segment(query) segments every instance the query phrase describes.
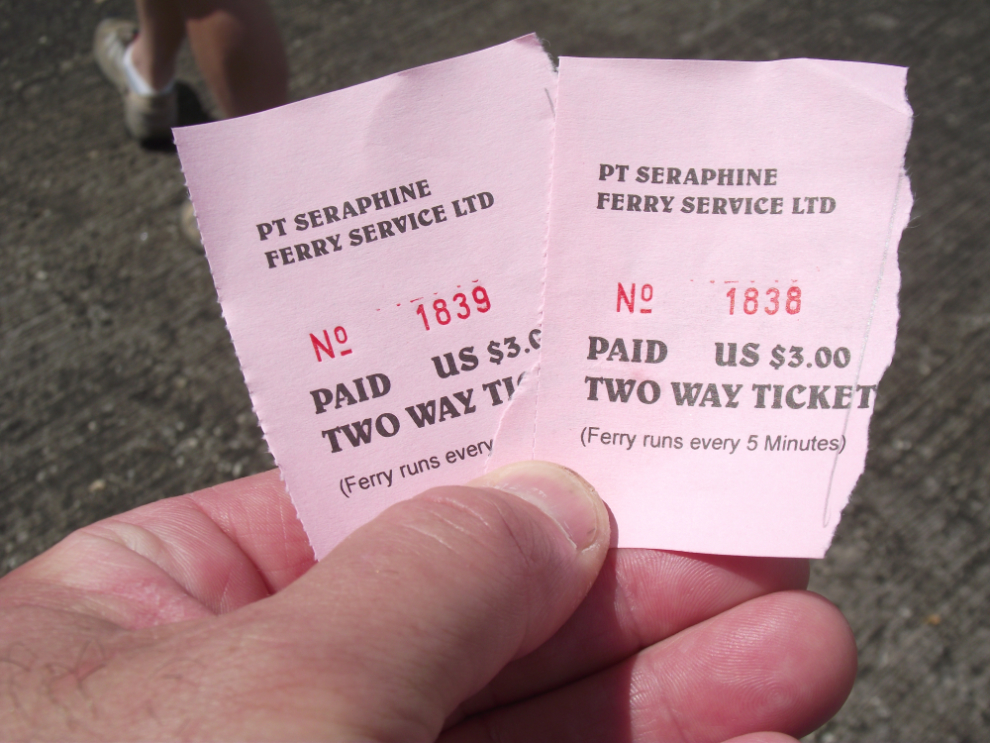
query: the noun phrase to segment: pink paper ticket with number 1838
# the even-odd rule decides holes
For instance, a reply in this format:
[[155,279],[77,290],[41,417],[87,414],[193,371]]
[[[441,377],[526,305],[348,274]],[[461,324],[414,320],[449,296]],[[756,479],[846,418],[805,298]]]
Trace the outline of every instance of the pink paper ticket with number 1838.
[[560,66],[544,323],[545,341],[537,395],[536,457],[571,465],[596,485],[615,516],[617,545],[745,555],[821,557],[866,460],[868,421],[876,403],[878,383],[893,354],[897,315],[897,243],[910,215],[911,195],[902,164],[912,116],[904,94],[905,69],[888,66],[804,59],[759,63],[564,58]]

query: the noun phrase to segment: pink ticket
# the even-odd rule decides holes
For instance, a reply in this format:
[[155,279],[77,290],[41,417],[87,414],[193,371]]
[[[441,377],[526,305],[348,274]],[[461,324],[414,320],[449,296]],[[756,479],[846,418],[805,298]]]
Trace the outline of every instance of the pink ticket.
[[864,466],[870,417],[876,403],[878,383],[893,354],[897,317],[897,244],[913,203],[902,162],[911,124],[902,67],[802,59],[759,63],[564,58],[559,73],[542,357],[537,391],[535,457],[570,465],[596,485],[615,517],[618,545],[741,555],[822,557],[843,509]]
[[[225,317],[263,430],[318,557],[324,555],[344,536],[394,502],[440,484],[464,482],[484,472],[503,411],[538,356],[556,76],[536,37],[529,36],[481,52],[411,70],[252,116],[177,130],[176,141]],[[518,456],[532,452],[532,420]]]

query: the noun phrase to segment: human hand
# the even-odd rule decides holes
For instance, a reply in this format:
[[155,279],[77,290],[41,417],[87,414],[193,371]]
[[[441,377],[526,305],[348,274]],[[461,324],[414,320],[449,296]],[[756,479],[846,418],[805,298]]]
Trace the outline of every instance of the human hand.
[[644,550],[608,550],[610,526],[604,505],[583,481],[553,464],[524,463],[499,470],[468,486],[438,488],[390,508],[315,565],[307,539],[275,471],[143,507],[84,528],[0,581],[0,739],[279,739],[387,741],[715,741],[742,735],[747,743],[794,740],[769,730],[800,736],[825,722],[845,701],[855,674],[855,646],[848,626],[833,605],[806,591],[808,561],[703,556]]

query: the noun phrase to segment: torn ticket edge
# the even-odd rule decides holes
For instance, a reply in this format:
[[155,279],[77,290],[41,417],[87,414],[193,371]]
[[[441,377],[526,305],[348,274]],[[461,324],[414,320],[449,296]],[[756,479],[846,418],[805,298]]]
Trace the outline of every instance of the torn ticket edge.
[[[859,356],[861,360],[856,373],[856,385],[863,381],[862,372],[878,306],[884,302],[893,303],[894,310],[892,334],[895,340],[899,318],[898,300],[900,284],[900,276],[898,255],[899,241],[910,220],[913,201],[909,178],[902,167],[891,209],[890,226],[884,248],[875,291]],[[833,501],[833,487],[839,459],[838,453],[833,459],[822,508],[822,527],[831,527],[828,538],[829,545],[841,519],[841,515],[851,496],[852,488],[844,489],[841,497]],[[882,380],[893,359],[896,344],[891,341],[889,351],[882,354],[885,360],[877,382]],[[865,470],[867,451],[863,451],[853,487]],[[842,437],[846,437],[852,412],[850,408],[843,417]],[[906,137],[910,136],[911,119]]]
[[[536,429],[539,399],[539,378],[541,367],[542,347],[525,373],[525,377],[499,418],[494,437],[494,448],[485,465],[485,473],[514,462],[535,459]],[[546,228],[542,243],[541,262],[542,270],[536,326],[542,334],[546,297],[547,261],[550,230],[550,197],[553,185],[554,149],[551,145],[550,172],[547,187],[547,213]],[[541,47],[551,62],[554,74],[553,86],[546,91],[553,116],[553,123],[550,128],[551,142],[555,140],[556,120],[556,102],[558,91],[558,63],[550,53],[545,40],[540,39]]]

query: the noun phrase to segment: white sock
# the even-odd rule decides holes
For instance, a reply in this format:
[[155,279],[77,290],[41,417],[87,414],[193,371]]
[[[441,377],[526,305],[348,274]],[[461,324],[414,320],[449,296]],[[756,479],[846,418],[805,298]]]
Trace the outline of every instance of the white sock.
[[174,78],[164,87],[157,90],[150,85],[136,69],[133,65],[132,58],[132,53],[133,43],[127,47],[123,56],[123,66],[130,89],[138,95],[147,97],[165,94],[170,92],[174,85]]

